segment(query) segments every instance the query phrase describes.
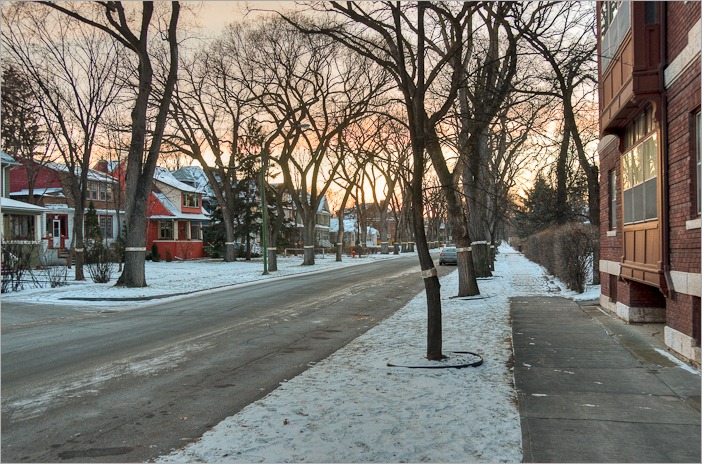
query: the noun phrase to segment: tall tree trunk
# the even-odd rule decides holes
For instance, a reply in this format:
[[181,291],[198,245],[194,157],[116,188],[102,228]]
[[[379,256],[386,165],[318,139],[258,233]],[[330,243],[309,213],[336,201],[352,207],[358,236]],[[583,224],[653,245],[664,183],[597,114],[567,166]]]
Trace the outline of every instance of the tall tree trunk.
[[73,245],[75,254],[75,281],[82,281],[86,280],[84,273],[84,256],[85,256],[83,232],[84,216],[84,208],[76,204],[75,206],[73,222],[73,226],[75,241]]
[[308,214],[304,220],[303,237],[303,246],[304,252],[302,265],[314,265],[315,263],[314,245],[315,239],[315,214]]
[[[388,239],[388,234],[387,211],[387,206],[384,206],[379,213],[380,215],[380,231],[381,237],[380,236],[381,245],[380,254],[389,254]],[[384,205],[387,202],[383,202]]]

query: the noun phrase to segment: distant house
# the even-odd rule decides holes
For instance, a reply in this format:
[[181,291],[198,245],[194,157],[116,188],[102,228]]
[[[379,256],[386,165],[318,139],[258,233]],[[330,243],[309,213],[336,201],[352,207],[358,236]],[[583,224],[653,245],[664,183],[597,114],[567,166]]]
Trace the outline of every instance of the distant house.
[[40,245],[42,234],[42,218],[47,209],[39,206],[9,198],[10,187],[9,174],[10,169],[21,165],[5,152],[0,152],[2,172],[1,180],[0,216],[2,220],[2,241],[3,245],[12,243]]
[[[355,219],[344,219],[344,228],[342,244],[343,249],[356,244],[356,234],[357,224]],[[339,218],[330,218],[330,241],[334,244],[339,243]]]
[[203,210],[202,201],[202,193],[196,188],[179,181],[174,175],[164,168],[157,167],[154,175],[152,191],[147,204],[148,225],[147,232],[147,246],[150,251],[155,243],[161,257],[165,257],[167,252],[175,259],[192,259],[204,257],[202,229],[210,220],[209,215]]
[[202,194],[202,205],[205,211],[210,215],[217,204],[217,202],[214,191],[203,169],[198,166],[187,166],[170,172],[172,175],[181,182],[194,188]]
[[[75,211],[72,195],[66,195],[69,185],[68,177],[75,174],[70,172],[68,167],[62,164],[51,162],[34,168],[37,172],[31,196],[28,186],[27,167],[21,164],[12,168],[10,180],[10,195],[13,200],[26,201],[32,196],[36,204],[44,207],[44,218],[39,228],[46,252],[48,263],[63,263],[69,255],[69,250],[73,244],[73,219]],[[86,211],[91,201],[96,210],[102,236],[108,244],[117,238],[121,226],[117,220],[118,214],[123,214],[123,206],[118,203],[115,193],[119,187],[118,180],[106,173],[91,169],[88,173],[87,195],[84,206]]]
[[[359,225],[355,218],[344,219],[344,234],[342,247],[346,247],[357,244],[358,240],[360,240],[359,229]],[[361,245],[366,248],[380,248],[380,234],[378,230],[370,226],[366,226],[366,242],[359,245]],[[330,238],[333,244],[338,243],[339,223],[339,218],[332,218],[330,221]]]

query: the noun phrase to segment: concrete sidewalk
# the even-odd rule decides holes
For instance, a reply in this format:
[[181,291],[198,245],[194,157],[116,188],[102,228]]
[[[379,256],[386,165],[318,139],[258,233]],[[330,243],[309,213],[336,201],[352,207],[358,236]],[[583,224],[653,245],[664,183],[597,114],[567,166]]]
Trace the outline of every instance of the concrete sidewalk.
[[657,351],[664,348],[657,333],[662,331],[662,325],[629,325],[594,306],[580,305],[564,298],[532,297],[518,297],[511,300],[512,325],[515,362],[514,374],[519,400],[525,462],[700,462],[700,375],[687,371]]

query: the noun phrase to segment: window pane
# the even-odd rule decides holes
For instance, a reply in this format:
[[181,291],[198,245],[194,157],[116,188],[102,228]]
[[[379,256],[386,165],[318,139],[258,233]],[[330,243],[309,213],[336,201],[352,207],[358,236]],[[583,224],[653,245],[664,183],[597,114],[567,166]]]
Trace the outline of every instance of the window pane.
[[697,152],[697,209],[698,215],[702,210],[702,163],[701,159],[702,145],[702,113],[698,113],[696,119]]
[[645,220],[644,211],[644,205],[643,201],[644,195],[644,183],[636,186],[632,189],[633,217],[633,222],[637,222]]
[[624,155],[621,160],[622,180],[622,186],[623,190],[629,189],[633,186],[633,182],[631,168],[630,164],[631,152]]
[[655,134],[641,144],[644,160],[644,180],[647,180],[657,176],[657,138]]
[[643,177],[642,152],[640,144],[631,153],[632,184],[635,185],[639,184],[643,182]]
[[609,218],[610,222],[610,230],[616,229],[616,172],[611,170],[609,174],[610,180],[609,184],[610,204]]
[[645,219],[653,219],[657,218],[657,177],[647,181],[644,185]]
[[629,223],[633,222],[633,205],[632,201],[633,195],[633,191],[634,190],[630,189],[623,192],[624,219],[624,223]]

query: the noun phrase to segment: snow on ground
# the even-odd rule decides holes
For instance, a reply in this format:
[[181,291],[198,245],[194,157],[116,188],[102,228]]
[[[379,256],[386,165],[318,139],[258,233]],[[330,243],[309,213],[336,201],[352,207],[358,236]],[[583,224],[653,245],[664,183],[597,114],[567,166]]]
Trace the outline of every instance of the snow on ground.
[[[86,309],[102,304],[108,305],[115,310],[124,309],[155,301],[147,299],[167,295],[180,295],[229,287],[255,281],[280,277],[306,272],[318,272],[334,267],[359,265],[379,259],[393,259],[399,256],[391,254],[387,255],[375,254],[352,259],[346,257],[340,262],[336,262],[334,254],[316,255],[314,266],[301,266],[302,256],[278,256],[278,271],[262,276],[263,266],[261,257],[250,261],[223,262],[222,260],[204,260],[161,262],[146,261],[146,273],[147,287],[132,289],[114,286],[119,274],[115,269],[111,282],[102,284],[93,283],[86,268],[86,281],[79,282],[71,280],[73,271],[69,270],[67,286],[55,288],[29,288],[16,292],[2,294],[2,301],[19,302],[44,303],[85,307]],[[159,303],[166,300],[158,298]]]
[[484,357],[484,364],[475,368],[453,369],[413,369],[387,366],[388,362],[415,360],[420,363],[425,355],[426,325],[426,299],[423,291],[400,311],[304,373],[284,383],[273,392],[217,425],[198,441],[159,460],[163,462],[464,462],[522,462],[521,432],[512,372],[510,368],[511,340],[509,297],[523,295],[573,296],[560,282],[546,274],[542,267],[531,262],[509,247],[501,246],[493,278],[480,280],[481,296],[471,298],[452,298],[457,292],[457,273],[453,272],[441,280],[444,354],[454,351],[473,351]]

